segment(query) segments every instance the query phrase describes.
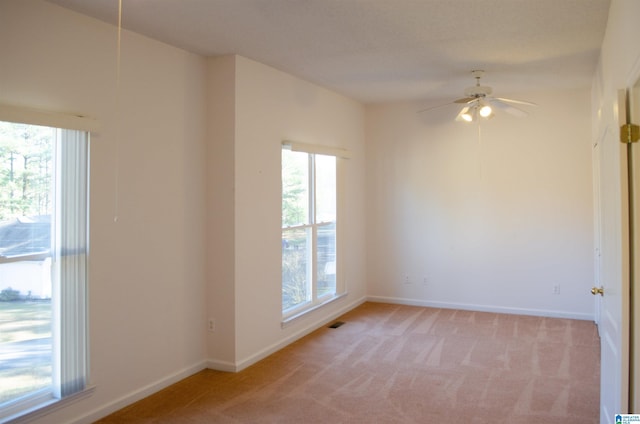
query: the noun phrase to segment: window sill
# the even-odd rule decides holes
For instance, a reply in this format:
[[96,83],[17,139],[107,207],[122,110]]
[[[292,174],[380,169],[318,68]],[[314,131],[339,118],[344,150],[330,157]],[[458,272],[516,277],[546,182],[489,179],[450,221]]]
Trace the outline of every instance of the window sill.
[[345,292],[336,295],[322,302],[308,308],[302,311],[298,312],[283,319],[281,323],[281,328],[285,328],[292,324],[293,322],[302,317],[324,306],[344,297],[349,293]]
[[40,403],[36,405],[22,410],[10,416],[0,417],[0,423],[10,422],[15,424],[20,423],[26,423],[56,411],[76,402],[92,395],[95,390],[95,386],[91,386],[82,391],[66,397],[62,399],[51,399]]

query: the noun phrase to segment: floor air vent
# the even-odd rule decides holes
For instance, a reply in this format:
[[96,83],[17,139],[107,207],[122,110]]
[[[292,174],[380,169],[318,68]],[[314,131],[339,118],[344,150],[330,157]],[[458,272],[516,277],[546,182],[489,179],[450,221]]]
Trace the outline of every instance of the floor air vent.
[[337,328],[346,323],[341,321],[336,321],[336,322],[332,324],[327,328]]

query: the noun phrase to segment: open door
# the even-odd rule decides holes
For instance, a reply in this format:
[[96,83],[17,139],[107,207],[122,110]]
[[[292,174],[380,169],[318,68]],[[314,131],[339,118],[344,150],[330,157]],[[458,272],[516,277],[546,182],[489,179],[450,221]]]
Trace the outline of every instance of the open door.
[[635,286],[640,280],[640,167],[640,128],[634,123],[640,123],[640,68],[625,91],[621,90],[618,97],[618,127],[613,130],[608,125],[594,146],[594,190],[596,235],[595,240],[596,280],[592,293],[597,296],[596,318],[601,339],[601,424],[613,422],[615,414],[640,414],[640,390],[635,389],[640,381],[640,362],[636,357],[640,349],[640,309],[640,290]]
[[628,317],[629,242],[629,223],[627,187],[627,147],[619,142],[617,129],[607,125],[600,135],[593,148],[594,174],[595,222],[597,227],[595,237],[595,280],[592,292],[596,299],[596,319],[601,340],[601,381],[600,424],[611,424],[616,413],[628,413],[628,342],[629,338]]
[[640,391],[637,386],[640,381],[640,364],[637,355],[640,350],[640,326],[639,322],[640,316],[640,290],[637,285],[640,280],[640,144],[638,140],[640,136],[640,93],[640,75],[627,92],[625,137],[629,140],[631,160],[630,161],[632,182],[630,199],[632,203],[630,211],[632,215],[631,226],[631,261],[630,265],[631,275],[629,290],[630,305],[629,310],[629,326],[630,336],[629,345],[630,349],[629,356],[629,370],[630,374],[629,393],[630,413],[640,414]]

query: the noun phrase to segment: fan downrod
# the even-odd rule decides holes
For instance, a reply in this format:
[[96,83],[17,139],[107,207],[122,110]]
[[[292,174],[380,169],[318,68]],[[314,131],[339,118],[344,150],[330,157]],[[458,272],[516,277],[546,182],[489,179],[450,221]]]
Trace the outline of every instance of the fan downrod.
[[465,91],[465,95],[469,97],[478,98],[482,98],[491,95],[492,91],[491,87],[485,86],[480,86],[480,79],[484,76],[485,72],[484,70],[472,70],[471,72],[472,76],[476,79],[476,85],[472,87],[468,87]]

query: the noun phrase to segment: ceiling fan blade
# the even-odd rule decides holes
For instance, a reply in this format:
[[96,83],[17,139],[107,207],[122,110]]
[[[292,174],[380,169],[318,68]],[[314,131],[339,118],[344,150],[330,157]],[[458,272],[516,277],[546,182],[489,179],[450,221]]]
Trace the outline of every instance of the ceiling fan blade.
[[519,117],[525,117],[529,114],[525,111],[509,104],[502,99],[495,98],[490,100],[489,99],[490,104],[512,115]]
[[475,97],[466,97],[468,98],[463,98],[455,100],[453,103],[461,104],[465,104],[470,103],[478,99]]
[[455,104],[456,103],[445,103],[447,104],[443,104],[434,106],[419,110],[415,113],[421,113],[426,112],[437,109],[441,108]]
[[479,98],[467,98],[463,99],[459,99],[453,102],[434,106],[419,110],[415,113],[422,113],[452,105],[459,104],[463,103],[469,105],[479,100],[477,99]]
[[508,103],[524,105],[533,106],[538,106],[536,103],[525,101],[511,99],[501,98],[492,98],[499,101]]

